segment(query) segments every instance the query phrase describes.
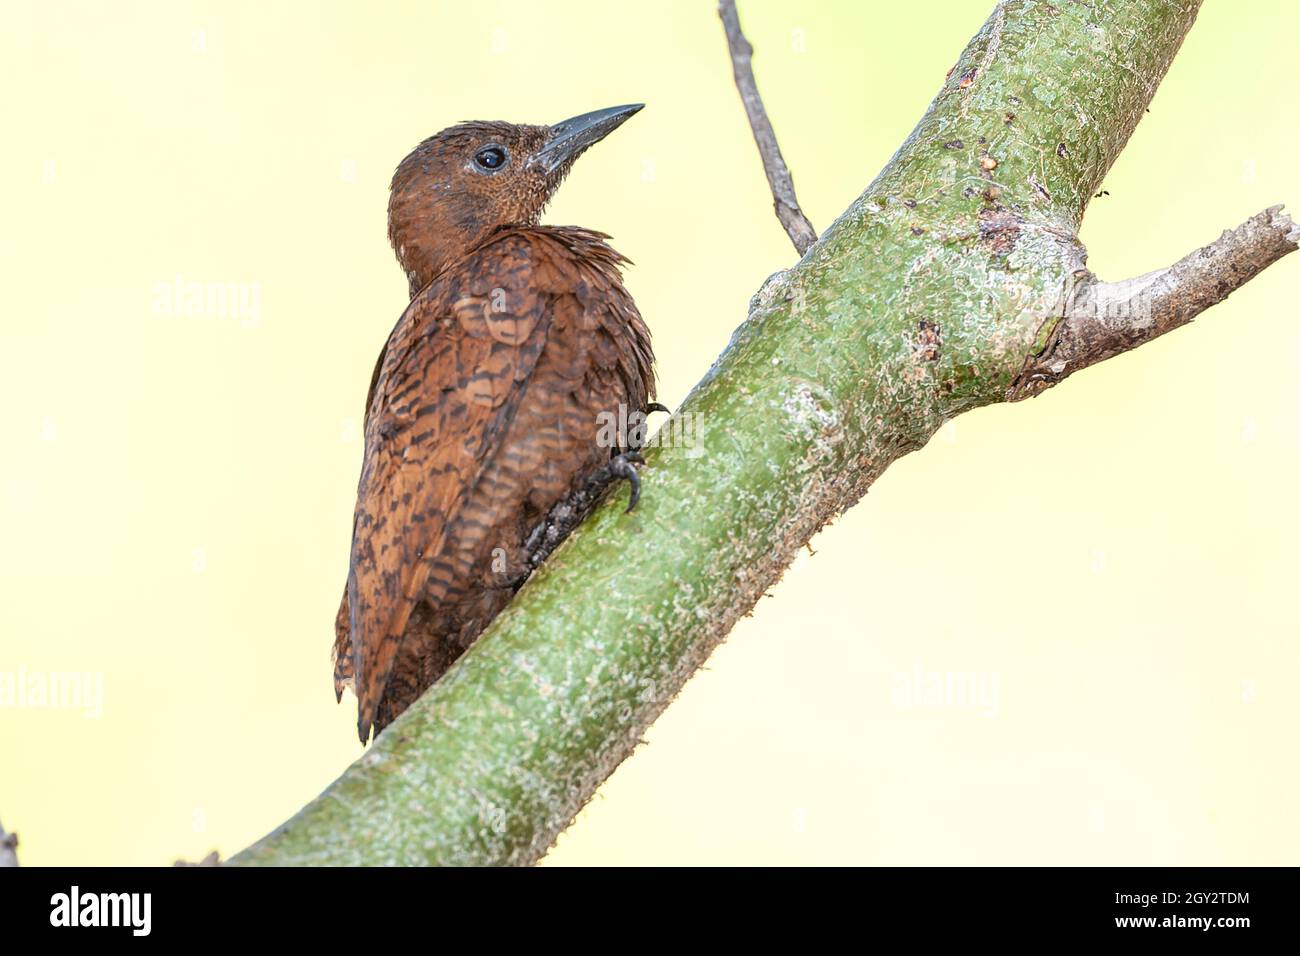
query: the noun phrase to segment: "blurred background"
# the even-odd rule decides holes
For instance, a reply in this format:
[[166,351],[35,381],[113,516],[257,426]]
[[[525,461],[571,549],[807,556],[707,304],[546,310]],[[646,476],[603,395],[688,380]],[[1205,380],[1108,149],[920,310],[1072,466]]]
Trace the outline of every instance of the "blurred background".
[[[546,123],[602,106],[643,100],[646,110],[581,160],[546,218],[605,230],[634,262],[626,280],[656,336],[662,401],[675,406],[721,350],[764,277],[792,262],[739,101],[712,1],[320,3],[10,2],[0,16],[3,328],[0,351],[0,821],[20,834],[23,864],[158,864],[239,850],[296,811],[358,756],[352,697],[336,705],[331,684],[332,622],[345,576],[364,396],[374,358],[406,302],[406,285],[385,239],[385,196],[393,167],[420,139],[464,118]],[[1296,588],[1300,255],[1284,260],[1192,325],[1023,405],[983,409],[948,424],[927,448],[895,464],[860,505],[823,533],[715,655],[560,840],[547,864],[1300,864]],[[1091,268],[1113,280],[1164,266],[1273,202],[1300,204],[1300,129],[1294,121],[1294,44],[1300,8],[1282,0],[1209,4],[1085,223]],[[758,79],[806,212],[822,230],[858,195],[905,137],[992,6],[991,0],[739,2]]]

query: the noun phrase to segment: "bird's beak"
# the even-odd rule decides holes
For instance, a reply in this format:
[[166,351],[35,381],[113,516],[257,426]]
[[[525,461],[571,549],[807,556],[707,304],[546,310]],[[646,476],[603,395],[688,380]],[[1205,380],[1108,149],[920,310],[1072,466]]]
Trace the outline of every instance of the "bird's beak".
[[539,166],[548,173],[555,171],[574,159],[591,145],[599,141],[643,108],[644,104],[631,104],[594,111],[565,120],[550,127],[548,142],[530,159],[530,165]]

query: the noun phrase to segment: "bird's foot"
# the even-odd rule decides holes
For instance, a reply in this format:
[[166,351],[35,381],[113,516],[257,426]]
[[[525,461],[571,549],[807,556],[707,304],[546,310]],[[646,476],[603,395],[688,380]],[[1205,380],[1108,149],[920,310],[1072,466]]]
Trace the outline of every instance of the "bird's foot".
[[635,508],[639,500],[641,492],[641,487],[636,465],[644,464],[644,458],[640,450],[629,450],[613,457],[610,462],[602,471],[608,470],[609,476],[606,480],[607,484],[618,479],[626,480],[630,485],[629,503],[624,513],[631,513]]
[[641,488],[636,466],[645,462],[640,450],[629,450],[613,456],[607,464],[595,470],[574,493],[554,506],[543,520],[536,525],[526,538],[524,544],[530,569],[538,567],[587,516],[612,483],[618,480],[627,480],[631,487],[629,504],[624,513],[631,512],[639,501]]
[[[535,526],[524,541],[524,548],[527,553],[527,568],[519,584],[555,550],[559,545],[584,519],[614,481],[627,480],[630,486],[629,504],[624,513],[630,513],[640,500],[641,488],[636,466],[645,462],[639,447],[614,454],[608,463],[592,473],[574,493],[551,508],[546,517]],[[643,411],[646,416],[656,412],[671,413],[669,407],[657,402],[649,402]]]

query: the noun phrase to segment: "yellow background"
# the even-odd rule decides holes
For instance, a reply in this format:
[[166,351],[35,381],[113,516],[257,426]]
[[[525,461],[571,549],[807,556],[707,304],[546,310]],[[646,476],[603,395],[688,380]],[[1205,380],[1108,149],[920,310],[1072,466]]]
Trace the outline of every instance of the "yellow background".
[[[762,278],[791,262],[733,84],[713,3],[30,3],[5,3],[0,31],[3,344],[0,354],[0,670],[101,672],[103,712],[0,707],[0,821],[21,834],[24,863],[155,864],[238,850],[300,807],[357,756],[353,699],[334,704],[329,661],[333,616],[343,582],[360,448],[357,425],[373,359],[404,304],[406,287],[385,240],[385,195],[392,168],[419,139],[464,118],[550,122],[597,107],[642,100],[648,108],[580,161],[546,218],[604,229],[636,264],[627,280],[655,334],[664,401],[676,405],[724,345]],[[1189,328],[1081,376],[1034,402],[969,413],[887,472],[864,501],[825,533],[712,659],[560,841],[549,863],[999,863],[1300,864],[1296,591],[1300,255],[1283,261]],[[1210,2],[1084,227],[1095,272],[1116,279],[1163,266],[1274,201],[1300,204],[1300,130],[1294,110],[1294,44],[1300,9],[1285,0]],[[808,214],[822,229],[852,201],[908,134],[991,2],[741,2],[760,84]],[[170,314],[158,296],[180,276],[183,282],[238,283],[261,294],[259,316]],[[904,695],[919,672],[923,682],[969,673],[998,693],[977,707]]]

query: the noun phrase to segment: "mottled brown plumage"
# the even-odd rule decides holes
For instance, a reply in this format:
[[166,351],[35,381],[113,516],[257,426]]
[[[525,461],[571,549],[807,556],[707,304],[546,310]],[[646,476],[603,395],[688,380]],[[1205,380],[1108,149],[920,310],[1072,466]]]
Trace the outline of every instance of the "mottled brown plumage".
[[537,225],[541,210],[578,155],[640,108],[627,107],[593,113],[550,127],[475,122],[451,128],[422,143],[396,170],[390,203],[390,236],[414,298],[393,330],[375,368],[366,405],[365,442],[347,587],[336,625],[335,692],[352,685],[358,697],[360,740],[383,729],[450,666],[505,605],[528,572],[524,539],[554,504],[571,494],[616,451],[600,443],[601,412],[642,411],[653,396],[652,356],[647,330],[622,283],[619,267],[625,261],[596,231]]

